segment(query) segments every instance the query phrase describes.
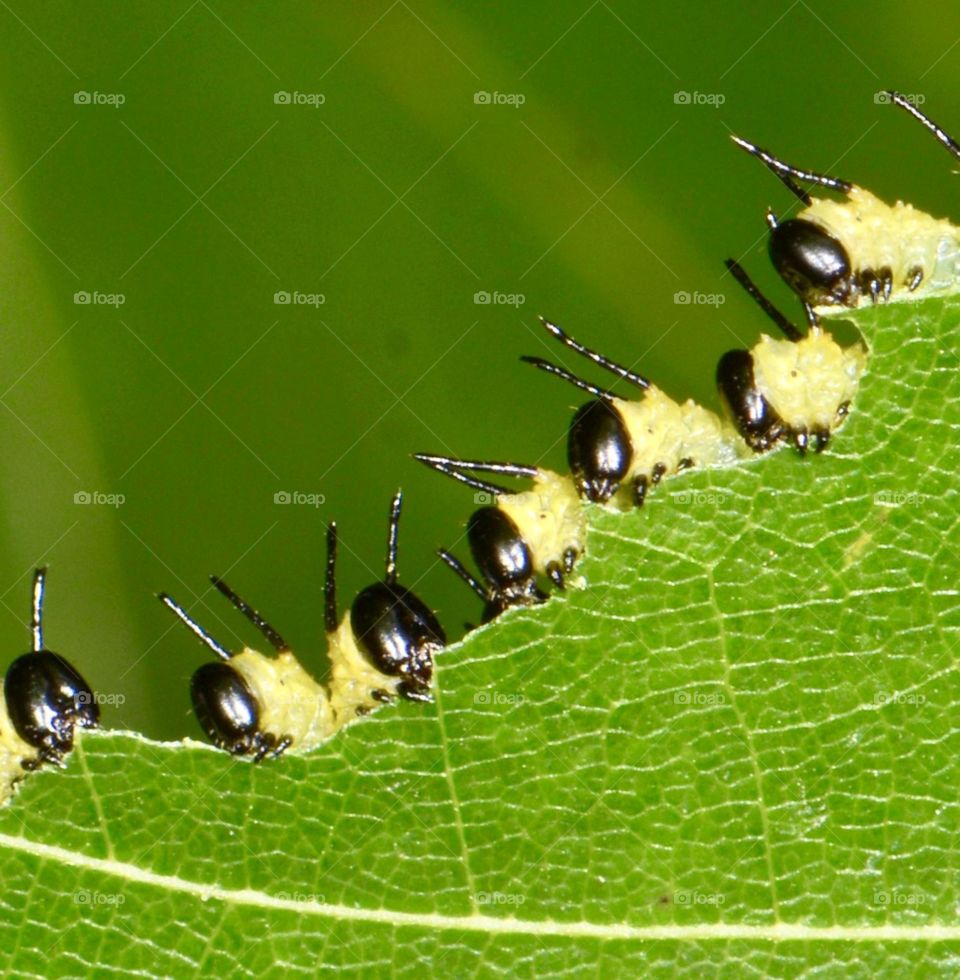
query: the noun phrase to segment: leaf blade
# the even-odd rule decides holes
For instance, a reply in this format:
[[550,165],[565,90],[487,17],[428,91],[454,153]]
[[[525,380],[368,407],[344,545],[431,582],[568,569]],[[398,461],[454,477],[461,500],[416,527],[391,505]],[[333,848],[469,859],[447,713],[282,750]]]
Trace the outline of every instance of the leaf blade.
[[[845,956],[858,969],[886,969],[898,961],[944,971],[957,955],[955,707],[959,703],[953,646],[958,623],[955,538],[960,390],[953,347],[960,305],[934,301],[859,314],[873,353],[854,412],[827,454],[801,461],[787,451],[728,470],[687,474],[666,483],[636,515],[591,510],[590,552],[580,568],[589,586],[543,608],[517,611],[441,655],[436,706],[400,706],[378,712],[311,756],[253,768],[205,748],[161,745],[115,733],[90,737],[65,772],[35,776],[0,817],[0,860],[9,874],[8,904],[20,912],[6,926],[9,970],[42,942],[30,922],[41,897],[58,940],[52,963],[123,963],[157,945],[195,967],[319,963],[410,973],[426,957],[436,970],[492,970],[518,964],[544,975],[577,966],[626,973],[669,968],[691,973],[724,963],[793,975]],[[81,890],[116,880],[104,861],[138,868],[148,877],[128,884],[131,904],[76,902]],[[79,928],[84,915],[101,917],[96,949]],[[169,922],[184,918],[191,941],[170,939]],[[250,948],[255,935],[276,959]],[[186,891],[162,885],[173,878],[191,884]],[[81,855],[75,868],[61,854]]]

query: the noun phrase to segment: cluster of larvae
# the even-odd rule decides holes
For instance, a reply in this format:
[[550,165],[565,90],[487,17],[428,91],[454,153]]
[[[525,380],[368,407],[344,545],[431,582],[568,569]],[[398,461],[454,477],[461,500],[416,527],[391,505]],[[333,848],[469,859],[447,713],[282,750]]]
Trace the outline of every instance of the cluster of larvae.
[[[727,419],[689,400],[680,404],[641,375],[580,343],[553,322],[541,321],[552,338],[641,391],[635,399],[624,398],[539,357],[523,359],[593,396],[575,412],[568,431],[568,475],[517,463],[468,460],[418,453],[416,459],[473,489],[483,501],[467,520],[467,539],[479,578],[451,553],[441,548],[439,555],[483,601],[482,621],[488,622],[509,608],[545,602],[549,587],[566,588],[586,541],[585,505],[593,503],[624,509],[641,505],[663,478],[690,469],[725,466],[788,441],[804,452],[810,442],[819,451],[847,414],[865,359],[860,344],[843,350],[814,316],[806,333],[788,321],[759,291],[740,266],[730,260],[729,269],[784,334],[782,341],[764,336],[752,351],[731,351],[721,359],[718,380]],[[276,652],[270,657],[248,647],[234,653],[217,641],[166,593],[159,598],[219,659],[200,666],[191,679],[192,703],[199,723],[210,739],[226,751],[258,761],[290,751],[305,752],[331,738],[340,728],[395,697],[429,701],[434,657],[446,642],[445,633],[429,606],[397,582],[396,555],[401,496],[398,491],[391,509],[385,580],[363,590],[338,624],[335,596],[336,526],[329,528],[325,607],[330,669],[328,682],[320,683],[301,665],[279,633],[218,577],[210,577],[215,587],[258,628]],[[529,489],[514,491],[491,480],[497,476],[530,480]]]
[[[446,549],[437,553],[482,600],[485,623],[512,607],[544,602],[549,588],[566,589],[586,544],[585,504],[625,509],[640,506],[662,479],[689,469],[727,466],[785,443],[802,453],[822,451],[849,413],[867,357],[862,343],[843,348],[823,325],[822,316],[858,306],[955,292],[960,268],[960,229],[899,201],[891,206],[852,183],[792,166],[737,136],[735,142],[767,165],[805,206],[795,217],[781,221],[768,210],[769,253],[776,270],[802,301],[807,326],[802,330],[772,305],[737,262],[728,259],[728,270],[776,326],[780,337],[763,336],[751,350],[730,350],[718,361],[717,384],[725,413],[722,417],[688,399],[680,404],[643,376],[578,341],[553,322],[541,321],[551,338],[639,392],[627,398],[537,356],[522,359],[592,396],[574,414],[568,430],[566,475],[528,465],[417,454],[416,459],[484,496],[467,523],[468,544],[479,578]],[[397,537],[402,498],[398,490],[391,504],[385,577],[358,593],[348,613],[338,622],[336,595],[337,528],[328,527],[325,609],[329,664],[327,679],[320,683],[301,665],[279,633],[219,578],[211,577],[214,587],[254,624],[275,651],[270,657],[250,648],[231,652],[165,593],[160,599],[217,658],[194,671],[190,687],[194,711],[204,733],[222,750],[258,761],[287,752],[305,752],[329,739],[345,725],[393,698],[430,702],[435,655],[447,644],[444,630],[430,607],[397,580]],[[6,794],[23,773],[46,763],[60,765],[73,746],[75,730],[99,725],[98,699],[68,661],[44,647],[42,629],[45,569],[37,569],[33,580],[32,651],[13,661],[6,674],[0,724],[0,782]],[[918,120],[958,159],[960,146],[905,98],[891,92],[888,99]],[[836,191],[842,199],[813,199],[800,181]],[[493,481],[500,476],[531,481],[528,490],[514,490]]]

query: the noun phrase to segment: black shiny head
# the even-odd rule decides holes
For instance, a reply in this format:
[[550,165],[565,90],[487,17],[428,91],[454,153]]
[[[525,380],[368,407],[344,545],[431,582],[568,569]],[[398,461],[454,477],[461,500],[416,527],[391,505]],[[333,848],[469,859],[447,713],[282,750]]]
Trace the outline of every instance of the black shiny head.
[[399,692],[411,700],[431,700],[429,689],[432,676],[433,654],[446,645],[445,633],[431,610],[412,592],[395,584],[383,582],[369,585],[356,596],[351,608],[351,627],[361,649],[377,669],[389,676],[400,676],[406,681]]
[[193,674],[190,684],[191,700],[197,720],[208,738],[217,746],[234,755],[259,754],[263,749],[265,737],[260,731],[260,711],[256,699],[242,676],[228,663],[219,661],[202,664]]
[[790,219],[777,224],[772,228],[769,243],[769,253],[774,266],[783,279],[810,306],[826,305],[843,305],[853,307],[857,304],[859,290],[847,251],[841,242],[814,223],[803,219]]
[[[767,219],[771,229],[769,249],[773,264],[786,283],[809,305],[844,305],[853,307],[857,305],[859,284],[852,271],[849,256],[843,244],[812,221],[799,218],[778,223],[772,213],[768,212]],[[737,136],[731,136],[735,143],[762,162],[775,174],[801,203],[808,207],[813,203],[810,193],[800,185],[809,183],[849,196],[854,186],[848,181],[795,166],[779,159],[767,151]]]
[[582,406],[573,417],[568,433],[568,461],[579,496],[601,503],[609,501],[618,490],[631,465],[633,449],[629,434],[620,412],[612,402],[606,399],[599,398]]
[[92,691],[76,670],[53,651],[42,650],[21,655],[10,665],[5,676],[4,691],[8,715],[19,736],[26,742],[39,750],[39,762],[60,763],[64,755],[72,749],[75,727],[92,728],[99,724],[99,710]]
[[543,597],[536,584],[536,574],[532,554],[514,521],[498,507],[486,506],[474,511],[467,523],[468,542],[474,559],[483,577],[504,605],[522,604],[527,602],[540,601]]
[[[161,593],[159,598],[195,636],[221,659],[201,665],[192,675],[190,687],[192,703],[197,720],[205,733],[216,746],[234,755],[253,755],[253,762],[261,762],[268,754],[278,758],[294,741],[290,735],[278,735],[261,729],[261,709],[253,692],[239,671],[229,664],[234,655],[189,616],[184,609],[167,594]],[[216,576],[211,576],[211,581],[220,593],[251,621],[278,652],[287,652],[289,647],[280,634],[224,582]]]
[[4,691],[7,713],[14,728],[21,739],[38,750],[37,758],[23,761],[24,768],[33,768],[45,762],[60,764],[64,755],[72,749],[75,727],[92,728],[99,724],[99,708],[91,688],[76,670],[63,658],[52,651],[44,649],[42,621],[46,569],[38,569],[34,574],[32,630],[33,650],[13,661],[5,674]]
[[782,438],[788,434],[788,428],[780,417],[756,386],[752,356],[747,350],[731,350],[722,356],[717,366],[716,379],[722,400],[740,434],[755,453],[769,450]]
[[[402,678],[397,693],[410,700],[431,701],[430,689],[434,654],[447,644],[444,630],[431,610],[413,593],[399,584],[397,578],[397,537],[402,498],[399,490],[391,503],[385,577],[383,581],[366,587],[356,597],[351,607],[350,622],[358,646],[374,667],[387,676]],[[335,607],[332,570],[335,560],[335,528],[331,527],[328,544],[327,608]]]
[[[633,448],[625,423],[616,405],[617,397],[613,392],[599,387],[560,366],[538,357],[524,356],[522,360],[595,396],[596,400],[583,406],[576,412],[568,431],[568,462],[578,494],[594,502],[608,502],[616,493],[632,462]],[[648,391],[652,385],[648,379],[619,363],[582,344],[555,324],[541,318],[542,325],[555,339],[582,356],[643,391]]]
[[[537,585],[537,574],[532,553],[515,522],[498,506],[483,506],[472,514],[467,525],[468,540],[473,558],[481,573],[484,585],[478,585],[456,560],[443,559],[486,601],[485,622],[513,605],[523,605],[545,601],[547,596]],[[415,458],[448,476],[481,492],[475,500],[495,500],[513,493],[509,489],[481,478],[476,473],[494,473],[536,479],[541,472],[537,467],[509,462],[469,461],[434,455],[416,454]],[[544,571],[562,588],[563,572],[570,572],[577,555],[572,551],[563,557],[563,564],[555,563]],[[565,369],[537,359],[526,357],[522,359],[536,364],[549,372],[566,375]],[[584,386],[599,398],[607,396],[603,391],[577,379],[578,387]]]

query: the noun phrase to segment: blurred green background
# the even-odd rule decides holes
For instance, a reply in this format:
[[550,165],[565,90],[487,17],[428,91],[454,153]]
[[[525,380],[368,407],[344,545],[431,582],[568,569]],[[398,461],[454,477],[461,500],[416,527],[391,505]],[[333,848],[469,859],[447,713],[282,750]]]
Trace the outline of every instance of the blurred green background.
[[[765,262],[763,208],[791,208],[788,192],[726,139],[733,130],[802,165],[835,173],[940,214],[960,216],[954,162],[906,116],[874,100],[883,87],[924,95],[930,114],[960,133],[960,10],[953,5],[787,3],[652,5],[597,2],[446,4],[427,0],[325,3],[34,4],[1,2],[0,123],[0,437],[3,447],[0,635],[8,660],[26,648],[29,576],[35,563],[50,562],[47,643],[70,657],[98,690],[123,702],[104,709],[105,723],[170,738],[194,733],[185,685],[204,654],[152,597],[167,588],[229,645],[255,637],[207,585],[207,572],[220,572],[285,634],[307,664],[322,670],[324,644],[321,609],[324,524],[335,517],[341,527],[341,606],[381,572],[388,501],[398,484],[407,492],[401,535],[401,576],[436,608],[453,636],[478,603],[432,555],[441,543],[466,554],[462,533],[472,495],[408,459],[415,449],[562,466],[573,391],[517,362],[519,354],[547,352],[534,317],[548,314],[585,341],[640,368],[674,395],[715,403],[712,368],[723,349],[753,342],[765,321],[723,274],[722,258],[739,256],[778,299],[795,310]],[[722,305],[675,302],[677,292],[723,297]],[[277,304],[277,292],[324,299]],[[276,504],[282,491],[319,502]],[[524,302],[475,302],[481,291]]]

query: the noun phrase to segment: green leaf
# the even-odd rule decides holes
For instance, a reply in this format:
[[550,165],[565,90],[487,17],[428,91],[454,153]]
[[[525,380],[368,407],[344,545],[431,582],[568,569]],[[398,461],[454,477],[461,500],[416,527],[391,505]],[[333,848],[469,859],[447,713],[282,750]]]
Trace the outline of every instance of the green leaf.
[[960,947],[957,841],[960,737],[955,639],[960,623],[956,560],[960,401],[956,351],[960,304],[929,301],[863,312],[856,318],[873,351],[853,413],[826,453],[802,460],[788,450],[726,470],[685,474],[662,485],[641,512],[623,515],[592,509],[584,588],[538,609],[516,611],[445,652],[437,669],[437,704],[386,707],[311,755],[253,767],[197,744],[156,744],[122,732],[86,736],[65,770],[32,776],[0,818],[0,867],[5,882],[0,961],[7,972],[88,975],[106,968],[155,975],[237,975],[341,968],[372,974],[629,975],[935,975],[956,971]]

